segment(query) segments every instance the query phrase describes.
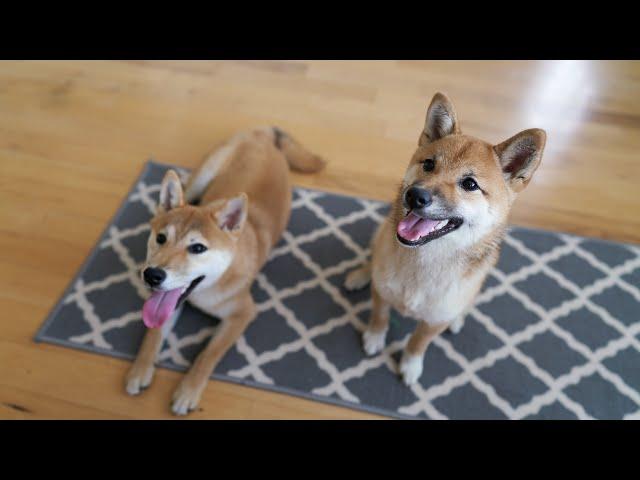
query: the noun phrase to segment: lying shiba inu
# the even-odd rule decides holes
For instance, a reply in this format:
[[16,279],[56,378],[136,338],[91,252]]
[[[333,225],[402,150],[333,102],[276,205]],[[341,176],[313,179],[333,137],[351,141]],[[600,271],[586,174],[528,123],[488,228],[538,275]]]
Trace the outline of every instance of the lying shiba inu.
[[391,306],[403,314],[418,320],[418,325],[405,348],[400,365],[400,372],[406,385],[416,382],[422,374],[424,353],[433,338],[448,328],[455,333],[461,329],[465,314],[471,306],[489,271],[496,263],[509,212],[516,195],[526,187],[540,163],[546,139],[545,131],[538,129],[525,130],[496,146],[461,133],[453,104],[444,94],[436,93],[428,109],[424,129],[419,138],[419,145],[409,164],[391,212],[379,228],[372,242],[372,261],[347,275],[345,283],[347,289],[363,288],[371,280],[372,310],[369,324],[363,335],[363,345],[367,354],[373,355],[384,348]]
[[[324,166],[323,160],[307,151],[289,136],[277,128],[263,128],[239,134],[208,156],[189,181],[184,196],[179,178],[173,170],[168,171],[162,182],[157,213],[151,221],[151,231],[148,241],[147,258],[141,275],[153,293],[143,306],[143,322],[149,327],[136,359],[126,377],[126,391],[134,396],[150,384],[154,373],[154,364],[164,339],[175,323],[185,300],[200,310],[222,319],[221,326],[189,370],[174,393],[171,408],[175,414],[184,415],[195,408],[215,366],[255,317],[255,307],[250,292],[252,282],[288,223],[291,207],[291,192],[287,165],[299,171],[316,172]],[[192,205],[197,199],[200,205]]]

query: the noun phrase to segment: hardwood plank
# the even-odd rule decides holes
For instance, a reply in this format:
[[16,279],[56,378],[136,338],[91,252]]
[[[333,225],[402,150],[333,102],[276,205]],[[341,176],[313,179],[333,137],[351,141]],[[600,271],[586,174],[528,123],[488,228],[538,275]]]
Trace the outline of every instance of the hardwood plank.
[[41,392],[34,393],[25,391],[19,388],[10,387],[0,384],[0,419],[53,419],[57,420],[92,419],[132,419],[132,417],[85,406],[71,401],[58,399]]
[[[53,413],[39,413],[37,406],[41,400],[30,402],[39,395],[53,399],[60,409],[60,415],[82,417],[93,409],[114,417],[127,416],[143,419],[170,419],[169,402],[182,374],[164,369],[158,369],[152,386],[136,398],[125,394],[123,381],[129,362],[117,359],[46,344],[30,345],[20,345],[10,342],[0,341],[0,400],[27,408],[33,416],[41,418]],[[376,416],[290,396],[218,381],[210,381],[201,401],[200,408],[188,417],[192,419],[205,418],[265,419],[288,418],[296,419],[315,418],[335,419],[344,418],[376,418]],[[0,408],[0,418],[8,418],[20,409]],[[16,389],[26,393],[19,398],[16,393]],[[12,396],[5,396],[5,392],[13,392]],[[26,402],[20,398],[31,399]]]

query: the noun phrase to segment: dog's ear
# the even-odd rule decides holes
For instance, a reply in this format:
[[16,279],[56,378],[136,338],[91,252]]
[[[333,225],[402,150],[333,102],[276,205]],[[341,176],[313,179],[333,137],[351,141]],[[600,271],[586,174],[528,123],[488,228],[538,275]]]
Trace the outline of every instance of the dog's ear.
[[248,196],[244,193],[241,194],[226,201],[221,208],[216,211],[215,215],[218,225],[223,231],[227,231],[234,234],[238,234],[242,229],[246,221],[248,210]]
[[452,102],[445,94],[438,92],[434,96],[429,106],[426,117],[424,129],[420,136],[419,143],[420,146],[430,143],[450,134],[460,133],[459,127],[455,110]]
[[159,198],[159,208],[168,211],[174,208],[180,207],[184,205],[184,198],[183,191],[179,176],[177,174],[174,170],[169,170],[165,175],[162,182]]
[[529,129],[523,131],[494,147],[494,149],[498,156],[501,167],[507,183],[513,191],[519,192],[525,188],[531,179],[534,173],[540,164],[546,141],[546,132],[541,129]]

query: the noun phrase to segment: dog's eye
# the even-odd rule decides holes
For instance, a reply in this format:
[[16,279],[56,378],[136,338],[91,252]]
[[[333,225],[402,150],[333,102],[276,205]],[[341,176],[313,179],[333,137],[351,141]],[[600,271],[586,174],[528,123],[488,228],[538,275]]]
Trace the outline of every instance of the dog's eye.
[[195,254],[199,254],[205,252],[208,248],[202,244],[198,243],[189,246],[187,249],[190,253]]
[[159,244],[164,244],[166,241],[166,235],[159,233],[156,237],[156,242]]
[[423,162],[423,170],[426,172],[430,172],[434,170],[435,166],[435,161],[432,159],[425,159]]
[[462,180],[461,184],[462,188],[468,191],[473,191],[479,189],[478,185],[474,179],[470,177],[467,177]]

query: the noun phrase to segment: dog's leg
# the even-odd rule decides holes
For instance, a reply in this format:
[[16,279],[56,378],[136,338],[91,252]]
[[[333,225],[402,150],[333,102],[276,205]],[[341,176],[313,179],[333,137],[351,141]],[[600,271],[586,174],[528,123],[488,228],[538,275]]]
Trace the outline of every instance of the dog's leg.
[[404,350],[400,366],[400,372],[406,385],[410,385],[416,382],[421,376],[423,369],[423,362],[424,354],[428,346],[434,338],[448,328],[448,324],[430,325],[425,322],[420,321],[416,329],[410,338]]
[[349,291],[359,290],[365,287],[370,283],[371,279],[371,263],[367,262],[359,268],[352,271],[347,275],[344,283],[344,287]]
[[460,332],[464,325],[467,316],[469,312],[474,306],[474,301],[477,295],[477,290],[472,297],[472,301],[467,305],[460,315],[453,320],[449,325],[449,330],[452,334],[456,334]]
[[244,297],[227,302],[218,309],[223,310],[228,309],[229,313],[225,317],[217,331],[202,352],[198,356],[188,372],[184,377],[173,395],[171,409],[175,415],[185,415],[195,409],[214,369],[218,362],[233,345],[256,315],[255,305],[250,295],[246,293]]
[[164,340],[173,327],[182,310],[182,304],[161,328],[148,328],[135,360],[128,372],[125,379],[125,387],[127,392],[131,395],[136,395],[149,386],[153,378],[155,367],[155,362],[162,346]]
[[365,352],[369,355],[373,355],[383,350],[385,345],[385,339],[390,318],[390,305],[381,298],[373,284],[371,288],[372,296],[372,309],[369,324],[363,334],[363,345]]

